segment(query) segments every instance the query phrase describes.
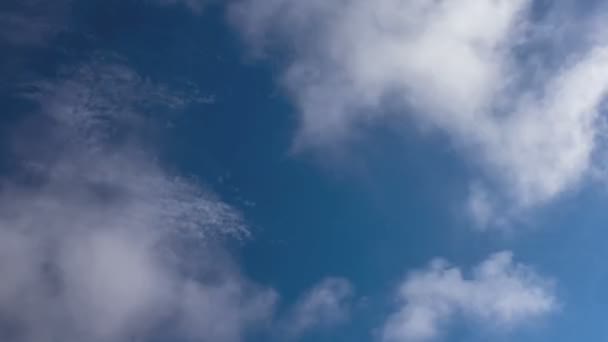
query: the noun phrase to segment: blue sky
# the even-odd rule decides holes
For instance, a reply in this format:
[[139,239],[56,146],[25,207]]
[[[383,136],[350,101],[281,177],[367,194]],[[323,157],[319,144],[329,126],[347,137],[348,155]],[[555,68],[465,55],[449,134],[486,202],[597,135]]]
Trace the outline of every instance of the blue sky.
[[62,0],[49,3],[10,0],[0,5],[0,105],[0,334],[1,340],[18,342],[59,341],[350,341],[410,342],[433,341],[600,341],[608,337],[603,320],[608,274],[604,269],[606,209],[605,96],[608,91],[608,33],[604,26],[608,10],[600,1],[380,0],[319,1],[271,0]]

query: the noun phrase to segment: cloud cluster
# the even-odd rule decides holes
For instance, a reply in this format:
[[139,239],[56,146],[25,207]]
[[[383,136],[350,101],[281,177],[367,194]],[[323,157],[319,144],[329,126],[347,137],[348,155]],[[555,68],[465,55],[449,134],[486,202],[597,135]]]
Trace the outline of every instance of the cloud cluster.
[[[65,73],[58,80],[29,85],[28,95],[39,108],[16,132],[12,142],[16,173],[1,178],[0,199],[0,270],[3,279],[0,285],[0,339],[18,342],[60,341],[131,341],[164,334],[216,341],[239,341],[250,329],[270,320],[277,295],[273,290],[259,286],[241,276],[237,268],[215,243],[219,236],[245,236],[247,231],[237,211],[197,185],[166,172],[147,149],[140,131],[146,122],[143,108],[153,111],[154,106],[173,107],[184,99],[145,80],[124,65],[95,61]],[[159,328],[172,322],[173,330]]]
[[[232,7],[232,18],[248,42],[260,53],[278,46],[288,51],[283,81],[299,109],[301,124],[295,147],[322,147],[345,140],[368,122],[385,119],[389,115],[404,116],[447,133],[461,150],[468,152],[490,177],[490,184],[500,187],[500,198],[518,210],[542,204],[577,185],[594,165],[594,153],[605,130],[599,112],[608,87],[608,45],[596,22],[605,17],[603,9],[593,8],[594,15],[564,10],[564,2],[554,2],[538,16],[531,0],[500,1],[488,0],[433,1],[423,0],[336,1],[242,0]],[[579,25],[560,25],[565,22],[586,22]],[[578,40],[566,40],[575,35]],[[563,41],[577,41],[569,45]]]
[[555,311],[557,306],[550,281],[541,277],[528,267],[513,261],[511,252],[501,252],[493,255],[473,269],[471,276],[466,278],[458,267],[450,267],[444,260],[435,260],[428,269],[412,273],[400,287],[398,297],[401,306],[398,311],[390,316],[382,331],[382,340],[386,342],[427,341],[440,337],[445,325],[457,315],[461,317],[500,329],[511,328],[519,324]]

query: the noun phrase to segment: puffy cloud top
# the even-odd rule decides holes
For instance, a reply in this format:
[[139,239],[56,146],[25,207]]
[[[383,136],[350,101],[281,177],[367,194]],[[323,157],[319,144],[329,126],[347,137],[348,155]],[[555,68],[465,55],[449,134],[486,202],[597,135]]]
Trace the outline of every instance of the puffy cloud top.
[[528,320],[540,317],[556,310],[557,304],[553,293],[551,281],[544,279],[527,266],[513,262],[511,252],[501,252],[490,256],[473,270],[470,278],[463,275],[461,269],[449,266],[444,260],[435,260],[428,269],[412,273],[400,287],[398,297],[401,306],[398,311],[391,315],[383,328],[382,340],[388,342],[427,341],[439,337],[446,323],[457,315],[499,328],[511,328]]
[[[347,140],[368,122],[385,119],[387,115],[404,115],[444,132],[490,176],[490,184],[498,184],[498,197],[495,202],[504,202],[517,211],[545,203],[567,190],[575,188],[595,166],[595,152],[605,131],[603,120],[599,114],[608,88],[608,46],[602,29],[593,24],[563,25],[564,15],[581,16],[577,11],[563,11],[560,2],[555,2],[542,17],[533,14],[532,0],[501,1],[487,0],[432,1],[424,0],[334,1],[244,0],[233,6],[232,13],[235,22],[251,46],[263,53],[267,46],[281,46],[290,52],[282,79],[300,111],[300,130],[295,142],[296,148],[314,148]],[[595,22],[606,17],[604,10],[597,9],[594,15],[568,19],[574,22]],[[576,44],[565,46],[562,39],[574,35],[579,37]],[[496,220],[494,212],[487,211],[486,224]]]

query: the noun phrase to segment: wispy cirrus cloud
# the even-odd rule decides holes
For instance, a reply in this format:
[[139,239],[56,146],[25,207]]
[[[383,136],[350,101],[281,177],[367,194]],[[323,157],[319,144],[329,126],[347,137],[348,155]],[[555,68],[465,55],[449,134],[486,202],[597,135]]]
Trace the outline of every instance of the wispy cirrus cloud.
[[608,15],[600,4],[586,11],[564,1],[552,3],[539,14],[531,0],[503,1],[481,1],[465,0],[448,2],[383,0],[370,2],[361,0],[340,1],[244,0],[232,5],[232,19],[249,44],[258,52],[278,46],[289,51],[282,81],[292,97],[300,113],[300,129],[295,141],[296,148],[315,148],[344,142],[370,122],[403,116],[448,133],[454,143],[479,166],[489,180],[484,184],[494,210],[485,221],[489,226],[495,221],[504,222],[517,213],[543,204],[576,187],[597,165],[597,152],[606,129],[600,112],[608,87],[608,43],[599,22]]
[[224,342],[244,341],[250,332],[262,330],[273,338],[278,336],[298,339],[303,333],[346,320],[348,301],[353,294],[350,283],[342,278],[329,278],[316,285],[291,308],[289,318],[275,317],[279,295],[274,289],[260,285],[245,277],[222,245],[223,240],[249,238],[251,233],[238,211],[200,184],[167,171],[154,151],[153,128],[156,116],[171,115],[202,98],[197,92],[178,91],[141,76],[118,58],[98,53],[88,62],[59,72],[57,78],[23,84],[21,95],[36,107],[13,132],[9,141],[14,172],[0,176],[0,271],[4,279],[0,287],[0,339],[18,342],[64,341],[147,341],[161,337]]
[[[236,210],[199,185],[166,171],[149,149],[141,131],[149,122],[141,109],[156,106],[168,108],[187,103],[187,99],[144,79],[125,65],[95,61],[66,71],[58,79],[41,82],[27,94],[39,108],[15,133],[12,143],[16,173],[1,178],[0,203],[0,273],[4,274],[0,288],[0,335],[3,340],[22,342],[66,340],[109,341],[144,340],[153,335],[165,334],[217,341],[239,341],[250,329],[270,321],[278,295],[271,289],[260,286],[242,276],[237,268],[216,244],[222,236],[242,237],[248,234],[246,226]],[[173,329],[158,331],[166,322],[176,322]]]
[[387,342],[406,342],[435,340],[443,335],[449,322],[459,317],[477,322],[487,329],[511,329],[523,323],[542,317],[555,311],[558,305],[554,295],[552,282],[540,276],[527,266],[514,262],[511,252],[503,252],[494,254],[474,268],[469,278],[459,268],[448,265],[446,261],[440,259],[433,261],[427,269],[414,272],[401,284],[397,297],[400,304],[399,309],[388,318],[382,330],[381,340]]

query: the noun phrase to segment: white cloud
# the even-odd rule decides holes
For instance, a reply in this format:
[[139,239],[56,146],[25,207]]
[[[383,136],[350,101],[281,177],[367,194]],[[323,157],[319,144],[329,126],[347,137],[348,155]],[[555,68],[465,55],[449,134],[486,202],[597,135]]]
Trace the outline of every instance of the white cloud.
[[277,296],[273,290],[255,284],[243,277],[217,245],[221,236],[245,236],[248,232],[237,211],[197,185],[166,172],[150,153],[141,132],[147,121],[141,110],[153,111],[156,106],[173,108],[187,99],[145,80],[124,65],[96,61],[66,73],[56,81],[39,83],[33,94],[28,94],[41,108],[15,132],[13,155],[20,168],[15,174],[1,178],[0,208],[0,339],[18,342],[63,341],[120,341],[144,340],[169,322],[175,322],[176,329],[163,329],[163,334],[226,342],[238,341],[250,330],[270,321]]
[[[346,140],[369,121],[381,120],[389,113],[401,113],[449,134],[460,149],[467,152],[501,190],[496,195],[513,208],[506,210],[512,212],[545,203],[567,190],[575,188],[593,166],[599,135],[605,134],[599,111],[608,87],[608,46],[599,26],[586,23],[605,17],[599,9],[592,19],[565,11],[558,1],[539,19],[531,19],[531,0],[502,1],[486,0],[434,1],[422,0],[336,1],[242,0],[232,7],[232,18],[250,44],[258,51],[277,43],[291,53],[282,79],[300,111],[300,129],[295,144],[300,148],[325,146]],[[579,37],[570,47],[561,40],[572,35]],[[566,14],[568,21],[581,24],[561,25]]]
[[239,213],[199,185],[165,171],[151,151],[152,142],[147,139],[153,120],[146,113],[172,112],[200,99],[197,93],[180,93],[149,81],[115,58],[100,53],[89,63],[60,72],[58,79],[27,84],[23,95],[39,106],[39,110],[14,131],[13,156],[19,165],[16,174],[0,178],[0,272],[3,276],[0,286],[0,339],[17,342],[72,341],[113,342],[144,341],[156,336],[223,342],[241,342],[250,331],[258,330],[296,338],[308,331],[340,323],[347,318],[352,289],[348,281],[340,278],[325,279],[304,295],[285,318],[276,318],[274,313],[279,297],[274,290],[259,285],[243,276],[221,244],[224,238],[245,238],[250,234]]
[[[300,2],[287,0],[277,1],[252,1],[243,2],[235,8],[234,13],[246,35],[257,43],[269,35],[291,40],[298,53],[286,72],[287,84],[293,91],[302,112],[302,138],[307,145],[319,137],[324,141],[338,138],[349,131],[340,131],[369,116],[383,115],[376,109],[390,92],[396,91],[403,102],[416,107],[424,107],[424,116],[447,125],[465,124],[476,120],[477,112],[486,106],[487,99],[498,90],[504,62],[502,51],[508,47],[509,39],[526,5],[526,1],[476,1],[468,0],[453,2],[407,1],[385,0],[373,2],[366,1]],[[469,20],[472,15],[479,20]]]
[[424,341],[432,340],[441,336],[447,324],[457,317],[475,321],[486,327],[508,329],[555,311],[557,306],[550,281],[536,274],[531,268],[513,261],[511,252],[501,252],[493,255],[474,268],[470,277],[466,277],[459,268],[449,266],[444,260],[435,260],[428,269],[412,273],[400,287],[398,297],[400,308],[389,317],[382,331],[382,340],[387,342]]
[[340,278],[326,278],[301,297],[292,309],[287,319],[284,323],[284,327],[286,334],[292,338],[296,338],[309,331],[319,328],[327,328],[344,322],[350,317],[351,303],[354,292],[352,285],[346,279]]

